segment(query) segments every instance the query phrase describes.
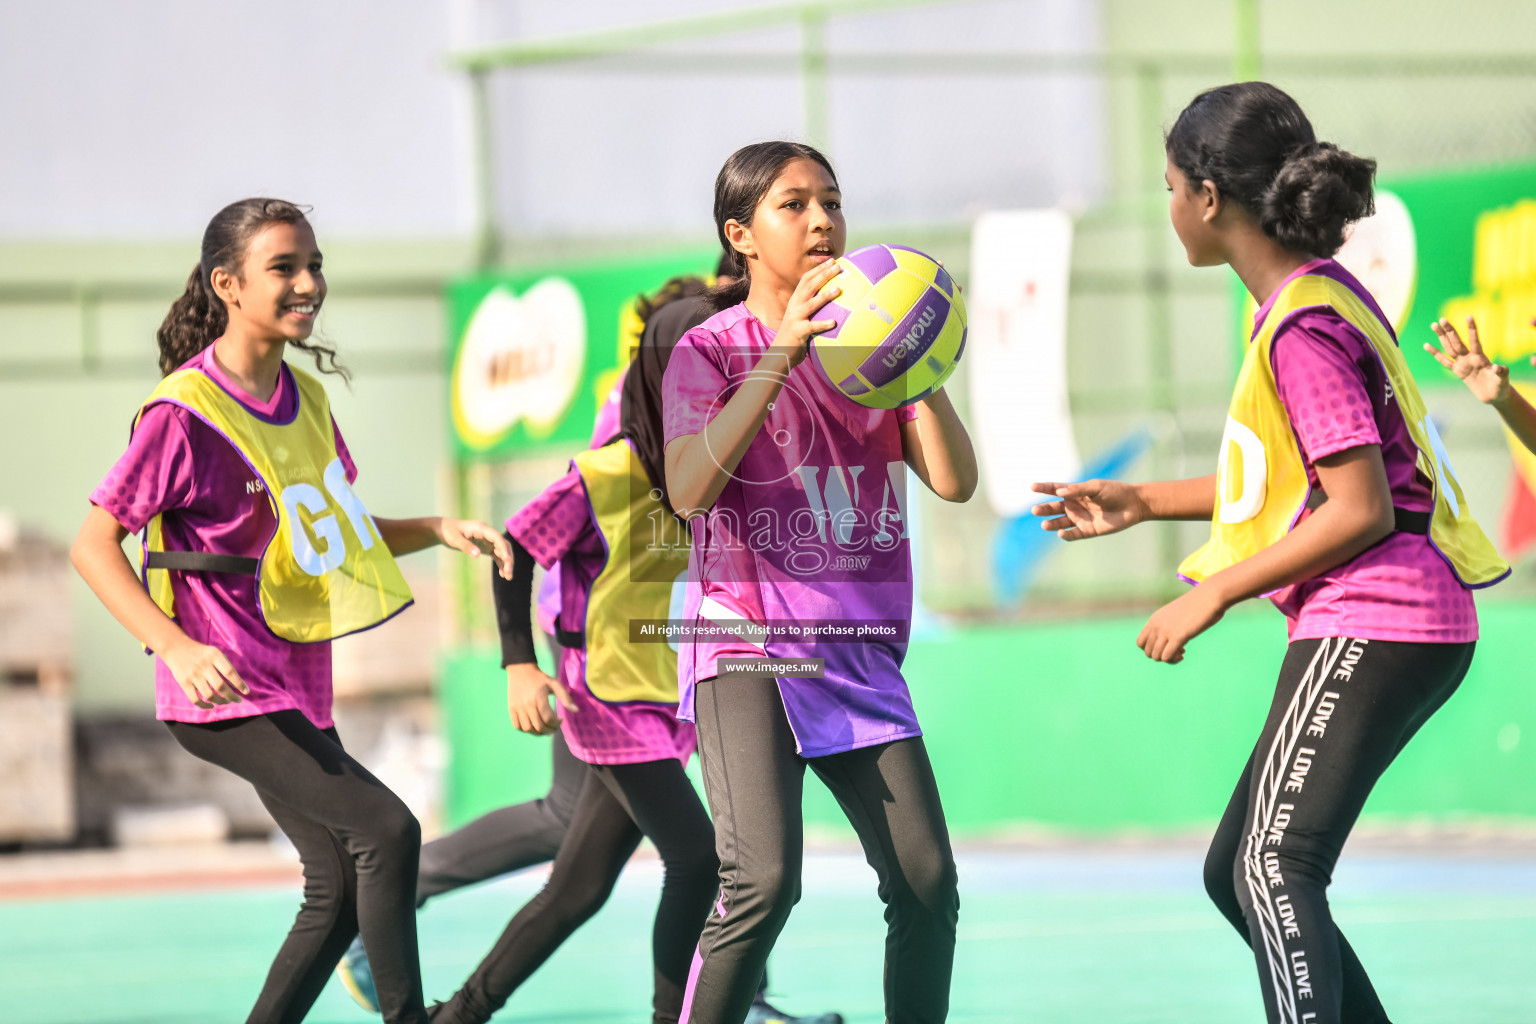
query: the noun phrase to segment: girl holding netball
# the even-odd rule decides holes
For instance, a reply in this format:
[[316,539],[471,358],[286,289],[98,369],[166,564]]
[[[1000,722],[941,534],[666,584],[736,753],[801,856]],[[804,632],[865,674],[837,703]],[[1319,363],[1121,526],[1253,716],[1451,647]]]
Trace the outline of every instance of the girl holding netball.
[[[475,556],[488,552],[510,574],[510,551],[497,533],[482,523],[436,518],[375,520],[350,488],[357,474],[318,380],[282,360],[290,346],[313,355],[319,369],[339,373],[333,350],[307,340],[326,295],[320,251],[302,209],[273,199],[247,199],[220,210],[205,230],[199,262],[159,331],[163,380],[140,408],[127,449],[97,490],[72,552],[73,563],[92,590],[135,638],[156,655],[156,712],[183,748],[248,780],[298,851],[304,868],[304,902],[248,1019],[252,1022],[299,1022],[318,996],[338,958],[359,930],[375,969],[384,1020],[410,1024],[426,1022],[417,954],[414,899],[420,827],[404,803],[344,750],[331,720],[331,639],[375,625],[404,609],[412,599],[392,556],[442,544]],[[142,583],[119,546],[128,532],[145,531]]]
[[[737,283],[716,293],[719,312],[683,337],[666,372],[666,477],[675,508],[690,520],[693,544],[684,621],[714,631],[681,649],[681,716],[695,722],[720,863],[720,895],[699,942],[684,1019],[699,1024],[740,1024],[746,1013],[769,952],[799,895],[802,848],[801,791],[807,765],[828,785],[858,833],[887,908],[885,999],[890,1022],[938,1022],[946,1017],[958,911],[956,876],[943,810],[901,667],[912,600],[904,466],[947,501],[966,501],[977,486],[976,463],[966,431],[942,389],[909,410],[873,410],[852,402],[805,361],[812,336],[836,323],[816,315],[832,299],[846,232],[838,182],[826,157],[806,145],[768,141],[732,154],[717,178],[713,210],[722,247],[735,263]],[[806,629],[848,619],[899,626],[896,637],[840,643],[804,638]]]
[[1361,962],[1330,916],[1326,891],[1343,844],[1375,782],[1420,727],[1453,694],[1469,667],[1478,630],[1472,590],[1499,581],[1509,570],[1473,519],[1386,318],[1364,287],[1334,260],[1348,224],[1370,213],[1375,163],[1319,141],[1295,100],[1269,84],[1249,82],[1202,92],[1181,113],[1165,140],[1171,220],[1193,266],[1230,265],[1260,306],[1233,396],[1217,474],[1197,479],[1132,485],[1110,481],[1035,485],[1060,499],[1035,508],[1066,541],[1106,535],[1150,519],[1211,519],[1212,539],[1182,564],[1180,574],[1195,587],[1154,614],[1136,641],[1149,658],[1176,664],[1190,642],[1244,598],[1268,595],[1287,618],[1289,639],[1271,709],[1209,849],[1205,883],[1211,898],[1252,946],[1270,1022],[1329,1024],[1388,1020]]

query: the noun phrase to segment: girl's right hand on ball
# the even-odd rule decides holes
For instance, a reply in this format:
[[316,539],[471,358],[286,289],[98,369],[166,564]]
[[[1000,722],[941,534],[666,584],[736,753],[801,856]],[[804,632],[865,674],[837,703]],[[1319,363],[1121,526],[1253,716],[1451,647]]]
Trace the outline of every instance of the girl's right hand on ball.
[[832,329],[836,324],[836,320],[816,320],[812,318],[826,303],[841,294],[841,286],[822,288],[842,270],[836,260],[829,260],[804,274],[787,304],[784,316],[770,350],[779,352],[787,357],[789,369],[796,366],[806,358],[810,338],[815,334]]
[[214,647],[183,638],[163,651],[157,652],[187,696],[196,706],[207,709],[212,706],[243,702],[243,695],[249,694],[249,688],[223,652]]
[[534,663],[507,665],[509,714],[515,728],[531,735],[548,735],[560,729],[560,719],[550,704],[549,699],[552,695],[567,712],[574,713],[578,710],[568,692],[559,681],[545,674]]
[[1072,484],[1038,482],[1031,485],[1036,493],[1055,495],[1059,500],[1033,505],[1032,514],[1043,518],[1042,529],[1058,532],[1062,540],[1073,541],[1112,534],[1128,528],[1148,518],[1148,509],[1133,485],[1117,481],[1096,479]]

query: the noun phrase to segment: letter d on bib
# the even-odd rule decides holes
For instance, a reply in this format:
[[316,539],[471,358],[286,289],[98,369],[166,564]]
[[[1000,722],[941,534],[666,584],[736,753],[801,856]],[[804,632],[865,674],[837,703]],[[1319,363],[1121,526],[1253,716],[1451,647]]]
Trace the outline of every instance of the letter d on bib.
[[[1245,522],[1255,517],[1263,507],[1267,488],[1267,462],[1263,442],[1252,430],[1228,415],[1224,429],[1218,468],[1219,521],[1228,525]],[[1241,489],[1234,495],[1230,495],[1230,457],[1233,444],[1238,448],[1242,461]]]

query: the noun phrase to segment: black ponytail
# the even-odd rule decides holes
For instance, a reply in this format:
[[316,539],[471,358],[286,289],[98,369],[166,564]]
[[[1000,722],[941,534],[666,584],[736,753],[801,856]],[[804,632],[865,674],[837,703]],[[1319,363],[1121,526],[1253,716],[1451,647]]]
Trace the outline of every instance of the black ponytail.
[[[182,296],[173,303],[157,333],[160,352],[159,367],[166,376],[214,342],[225,331],[228,321],[227,308],[211,286],[211,273],[217,268],[239,275],[252,238],[273,223],[308,223],[304,209],[290,202],[267,198],[249,198],[230,204],[214,215],[204,232],[198,265],[194,267]],[[334,348],[319,342],[290,340],[288,344],[312,355],[318,371],[337,374],[350,381],[350,372],[338,363]]]
[[1237,203],[1255,216],[1265,234],[1287,249],[1315,257],[1332,257],[1342,246],[1348,225],[1374,213],[1373,186],[1376,161],[1345,152],[1331,143],[1318,141],[1309,120],[1292,97],[1269,83],[1247,81],[1201,92],[1180,114],[1164,140],[1168,159],[1194,184],[1210,179],[1223,198]]
[[635,297],[635,313],[643,325],[648,324],[656,312],[675,301],[702,296],[709,292],[709,287],[702,278],[691,275],[680,275],[670,279],[653,294],[643,294]]
[[222,334],[227,323],[227,314],[223,303],[212,290],[209,277],[198,263],[192,270],[183,295],[174,302],[157,333],[160,351],[159,365],[163,376],[169,374],[210,344]]
[[733,219],[746,226],[751,225],[756,206],[769,191],[784,165],[797,158],[811,159],[824,168],[835,183],[837,177],[828,159],[816,149],[806,144],[784,141],[771,141],[748,145],[739,149],[730,156],[719,173],[715,184],[713,209],[718,237],[723,249],[720,270],[734,279],[730,283],[716,287],[708,293],[713,310],[719,311],[744,301],[751,290],[749,259],[731,245],[725,233],[725,224]]

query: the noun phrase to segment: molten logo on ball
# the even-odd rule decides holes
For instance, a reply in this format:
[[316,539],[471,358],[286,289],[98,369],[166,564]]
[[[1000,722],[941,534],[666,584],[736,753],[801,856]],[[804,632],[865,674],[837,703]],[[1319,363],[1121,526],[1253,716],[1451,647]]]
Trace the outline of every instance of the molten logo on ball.
[[894,368],[903,361],[908,354],[914,351],[930,325],[937,316],[937,311],[931,306],[927,306],[912,329],[901,340],[893,351],[884,357],[882,361],[887,368]]
[[895,245],[872,245],[851,252],[838,260],[842,272],[832,281],[842,292],[822,309],[817,318],[834,320],[836,326],[812,339],[813,360],[829,382],[851,400],[866,407],[890,409],[920,401],[941,387],[955,368],[964,348],[967,333],[965,304],[951,278],[935,260],[911,248]]

